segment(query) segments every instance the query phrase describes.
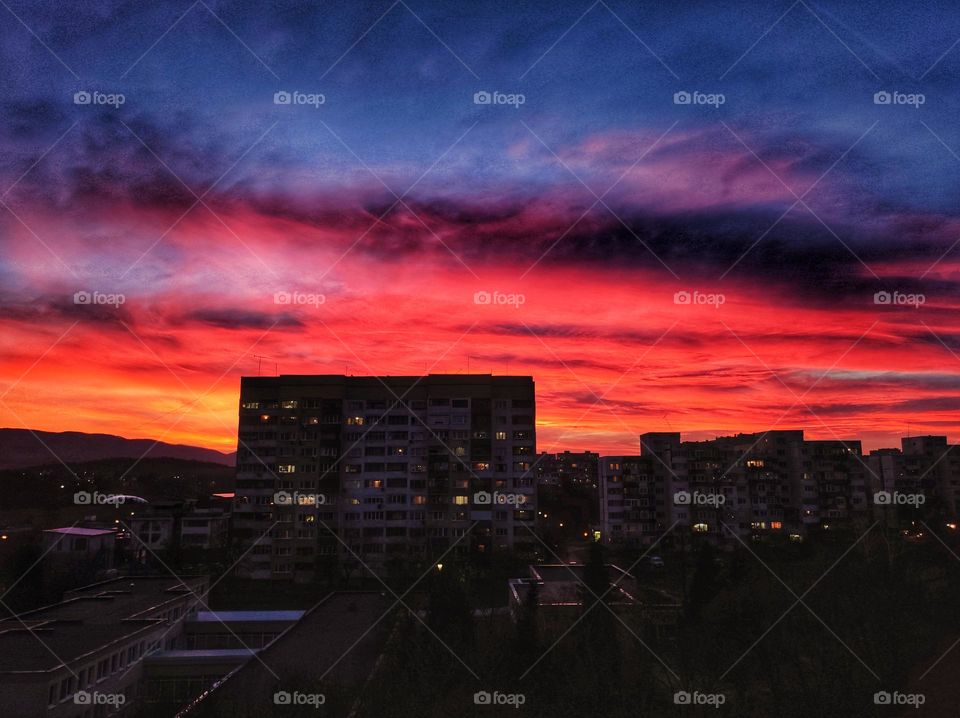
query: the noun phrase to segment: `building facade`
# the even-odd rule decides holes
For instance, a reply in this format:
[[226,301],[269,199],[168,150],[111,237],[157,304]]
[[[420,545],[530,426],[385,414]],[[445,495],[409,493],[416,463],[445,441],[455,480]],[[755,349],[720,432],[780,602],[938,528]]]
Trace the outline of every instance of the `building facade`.
[[536,460],[536,467],[537,483],[541,485],[562,486],[571,485],[577,487],[596,488],[599,465],[599,454],[592,452],[575,452],[566,451],[558,453],[540,453]]
[[[641,453],[637,456],[601,457],[600,466],[601,537],[608,544],[642,547],[659,540],[673,527],[718,544],[731,545],[746,538],[778,534],[799,541],[811,529],[852,528],[865,526],[871,517],[872,495],[869,464],[863,459],[860,441],[806,441],[802,431],[789,430],[737,435],[704,441],[682,441],[679,432],[646,433],[640,437]],[[675,544],[677,534],[664,540],[666,545]]]
[[237,472],[233,518],[234,535],[243,550],[250,549],[237,569],[241,577],[309,581],[334,562],[379,565],[391,560],[427,562],[444,554],[486,554],[504,548],[533,548],[536,493],[534,465],[536,450],[534,381],[531,377],[496,377],[489,375],[430,375],[423,377],[298,376],[243,377],[240,396]]

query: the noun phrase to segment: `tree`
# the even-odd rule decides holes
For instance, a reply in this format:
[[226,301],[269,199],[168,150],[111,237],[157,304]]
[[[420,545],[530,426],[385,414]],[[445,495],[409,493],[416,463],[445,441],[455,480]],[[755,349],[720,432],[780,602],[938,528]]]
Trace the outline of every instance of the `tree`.
[[717,571],[715,550],[709,542],[704,542],[700,548],[688,597],[687,610],[689,616],[695,620],[699,620],[702,610],[713,598],[717,592]]

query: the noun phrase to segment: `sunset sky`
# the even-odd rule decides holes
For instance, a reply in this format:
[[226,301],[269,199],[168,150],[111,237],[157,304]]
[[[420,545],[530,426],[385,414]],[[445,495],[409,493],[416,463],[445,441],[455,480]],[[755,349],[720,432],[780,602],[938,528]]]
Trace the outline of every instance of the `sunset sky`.
[[[598,2],[334,2],[308,9],[295,2],[9,2],[0,12],[0,54],[0,426],[110,433],[229,450],[235,448],[239,377],[258,373],[423,374],[473,372],[534,375],[538,397],[538,449],[637,453],[639,432],[673,430],[693,438],[772,428],[804,428],[814,438],[862,439],[865,447],[896,446],[906,433],[945,434],[960,442],[960,20],[947,1],[885,13],[885,2],[734,3],[729,7]],[[723,104],[674,104],[675,92],[723,94]],[[475,104],[477,92],[523,94],[523,104]],[[274,104],[277,91],[323,96],[322,104]],[[74,303],[77,291],[119,296],[123,304]],[[513,304],[476,304],[477,292],[521,296]],[[676,292],[716,300],[713,304],[677,304]],[[890,104],[874,104],[877,92],[898,93]],[[88,104],[75,104],[77,92],[100,93]],[[276,303],[278,292],[302,303]],[[877,305],[877,291],[895,298]]]

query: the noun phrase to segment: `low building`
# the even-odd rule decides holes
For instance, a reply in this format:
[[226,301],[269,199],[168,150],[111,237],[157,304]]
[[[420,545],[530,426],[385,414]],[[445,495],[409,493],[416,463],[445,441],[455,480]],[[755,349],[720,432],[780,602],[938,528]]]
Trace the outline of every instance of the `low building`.
[[85,718],[107,714],[122,707],[128,711],[139,699],[145,658],[159,651],[174,647],[181,638],[186,620],[196,609],[207,590],[207,578],[125,577],[103,582],[68,592],[61,602],[0,620],[0,703],[4,714],[24,718]]

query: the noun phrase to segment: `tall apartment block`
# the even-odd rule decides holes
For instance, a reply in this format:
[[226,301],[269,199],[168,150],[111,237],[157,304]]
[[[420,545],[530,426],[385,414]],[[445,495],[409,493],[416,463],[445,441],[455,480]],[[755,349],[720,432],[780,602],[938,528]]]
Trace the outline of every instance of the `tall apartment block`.
[[[870,510],[868,473],[858,441],[806,441],[802,431],[773,431],[756,434],[742,434],[705,441],[682,441],[679,432],[661,432],[642,434],[640,456],[601,457],[600,465],[601,532],[605,543],[645,546],[661,538],[672,525],[716,543],[733,544],[738,538],[781,533],[799,538],[812,527],[855,526],[866,522]],[[673,535],[664,540],[667,546],[675,542]]]
[[881,449],[870,452],[867,462],[871,470],[870,477],[873,492],[883,491],[892,494],[922,494],[927,508],[948,517],[956,518],[960,509],[960,445],[948,444],[946,436],[920,436],[901,438],[901,449]]
[[252,547],[237,572],[250,578],[311,580],[326,562],[366,563],[373,568],[393,559],[429,562],[453,547],[451,554],[488,554],[502,548],[533,548],[536,495],[534,464],[536,453],[534,380],[530,376],[432,375],[425,376],[371,377],[293,375],[273,377],[244,377],[241,381],[234,530],[243,547]]

